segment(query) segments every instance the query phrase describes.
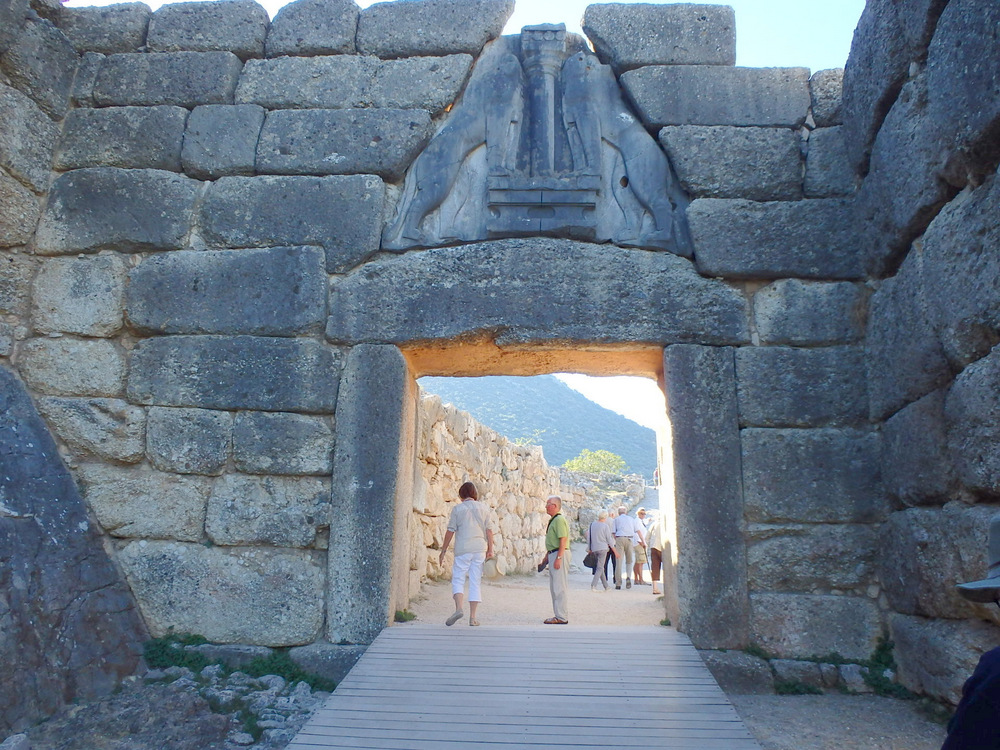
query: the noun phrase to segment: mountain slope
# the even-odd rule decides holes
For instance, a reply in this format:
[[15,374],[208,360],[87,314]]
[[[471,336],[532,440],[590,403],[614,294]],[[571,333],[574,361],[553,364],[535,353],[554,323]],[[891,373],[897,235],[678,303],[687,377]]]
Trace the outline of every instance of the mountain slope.
[[439,395],[442,399],[471,414],[480,422],[513,440],[525,439],[542,446],[547,462],[556,467],[579,455],[583,449],[609,451],[624,457],[629,471],[651,478],[655,468],[656,442],[655,432],[596,404],[551,375],[531,377],[496,376],[473,378],[424,377],[417,382],[425,391]]

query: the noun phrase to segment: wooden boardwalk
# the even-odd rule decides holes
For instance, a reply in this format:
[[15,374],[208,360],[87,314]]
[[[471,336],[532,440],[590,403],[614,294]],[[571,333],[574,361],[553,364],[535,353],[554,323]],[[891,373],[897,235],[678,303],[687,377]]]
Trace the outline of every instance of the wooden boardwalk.
[[453,626],[413,624],[385,629],[329,699],[288,746],[288,750],[327,748],[425,750],[495,750],[577,748],[686,748],[738,750],[760,750],[686,636],[666,627],[625,627],[541,626],[528,628],[468,627],[464,620]]

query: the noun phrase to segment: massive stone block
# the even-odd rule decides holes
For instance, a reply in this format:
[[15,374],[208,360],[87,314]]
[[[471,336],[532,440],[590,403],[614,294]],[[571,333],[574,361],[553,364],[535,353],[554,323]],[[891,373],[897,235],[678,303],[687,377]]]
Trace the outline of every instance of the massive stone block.
[[247,62],[236,93],[237,102],[251,102],[272,109],[372,107],[394,109],[424,109],[436,116],[455,100],[470,71],[472,58],[464,53],[442,57],[422,57],[383,61],[371,56],[339,56],[312,58],[297,58],[285,57],[272,60]]
[[700,199],[692,202],[687,212],[699,271],[705,275],[729,278],[770,278],[793,277],[826,279],[858,279],[864,277],[864,265],[852,225],[849,203],[840,199],[761,203],[744,200]]
[[842,126],[812,130],[809,136],[805,175],[803,189],[805,196],[812,198],[824,198],[851,195],[855,190],[855,176],[848,163]]
[[757,523],[874,523],[884,520],[888,510],[879,475],[879,439],[877,433],[863,430],[820,429],[809,430],[788,429],[743,429],[742,434],[742,463],[747,519]]
[[340,373],[341,351],[311,340],[236,336],[172,336],[141,340],[132,352],[128,389],[129,399],[136,403],[223,409],[252,409],[274,411],[332,413],[335,407]]
[[92,107],[96,106],[93,96],[95,81],[106,56],[100,53],[92,52],[85,52],[82,56],[73,85],[72,96],[73,104],[78,107]]
[[309,644],[319,637],[323,619],[323,594],[326,575],[317,553],[266,548],[226,548],[171,542],[132,542],[120,551],[118,557],[139,603],[139,607],[154,636],[162,636],[170,632],[197,632],[213,643],[234,643],[277,647]]
[[325,419],[303,415],[245,411],[237,414],[234,425],[233,446],[235,465],[238,471],[253,474],[306,474],[329,475],[332,469],[333,431]]
[[942,509],[914,508],[892,514],[879,532],[878,576],[893,611],[903,614],[950,619],[987,619],[1000,625],[1000,617],[992,606],[972,604],[959,595],[954,583],[983,578],[987,575],[988,562],[985,558],[990,520],[998,513],[995,507],[971,507],[960,502],[951,502]]
[[674,255],[544,238],[493,241],[377,259],[358,271],[332,282],[327,338],[337,342],[398,342],[489,334],[501,345],[542,341],[691,342],[727,344],[747,341],[746,301],[736,289],[698,276],[688,261]]
[[898,665],[897,673],[899,681],[910,690],[946,701],[955,706],[959,701],[964,683],[972,673],[982,653],[995,648],[1000,639],[1000,628],[984,622],[935,620],[898,614],[892,614],[889,621],[891,638],[895,644],[894,656]]
[[397,181],[430,138],[432,129],[429,113],[423,110],[374,109],[370,110],[281,110],[267,114],[258,145],[256,165],[258,172],[269,174],[376,174],[389,181]]
[[833,589],[862,592],[874,581],[877,533],[872,526],[852,524],[836,525],[828,524],[798,525],[779,526],[751,525],[748,530],[747,561],[749,590],[780,593],[829,591]]
[[[872,416],[877,419],[885,417],[947,383],[951,378],[951,372],[941,344],[930,323],[927,308],[925,275],[923,254],[911,252],[895,276],[885,281],[871,298],[866,341],[866,360]],[[943,279],[934,283],[944,283]]]
[[396,347],[363,345],[350,349],[336,414],[337,438],[333,465],[331,519],[341,531],[331,542],[328,555],[329,579],[327,610],[327,640],[334,642],[370,643],[390,621],[393,601],[393,579],[407,576],[409,564],[402,557],[406,525],[412,506],[405,478],[413,475],[407,463],[415,447],[403,428],[414,430],[415,395],[410,391],[412,380],[402,354]]
[[924,300],[927,319],[953,368],[959,369],[988,354],[1000,338],[1000,264],[995,262],[1000,242],[1000,227],[994,218],[1000,210],[1000,178],[994,176],[977,189],[965,191],[943,209],[927,229],[922,242],[922,267],[920,297]]
[[7,50],[19,33],[26,19],[29,9],[29,0],[5,0],[0,6],[0,55]]
[[254,170],[257,143],[264,120],[265,110],[257,105],[205,105],[194,108],[187,121],[180,161],[186,174],[201,179],[214,179],[229,175],[252,174]]
[[94,52],[106,54],[136,52],[145,42],[151,11],[148,6],[140,2],[128,2],[100,7],[62,8],[59,18],[59,27],[68,38],[78,52]]
[[758,593],[750,596],[752,640],[755,644],[778,656],[788,658],[806,658],[836,652],[850,661],[863,661],[870,657],[882,632],[880,616],[875,602],[861,597],[794,594],[768,594]]
[[409,2],[379,3],[362,10],[359,19],[356,39],[358,52],[388,58],[422,55],[442,55],[462,52],[477,55],[486,42],[499,36],[514,7],[514,0],[426,0],[418,3]]
[[137,463],[145,457],[145,431],[146,417],[145,410],[131,405],[121,399],[45,397],[38,400],[39,411],[43,414],[50,427],[76,456],[93,456],[114,463]]
[[103,546],[99,530],[90,522],[87,509],[59,456],[56,445],[33,407],[27,390],[10,371],[0,367],[0,533],[0,608],[4,613],[0,639],[0,656],[7,676],[0,683],[0,735],[27,728],[75,701],[88,701],[111,693],[121,680],[139,668],[146,632],[130,594]]
[[35,393],[59,396],[82,396],[115,397],[122,395],[125,379],[125,359],[114,344],[106,340],[84,340],[68,338],[36,338],[23,343],[20,352],[20,364],[21,374]]
[[320,245],[326,249],[327,270],[332,273],[345,272],[368,258],[379,246],[385,191],[384,184],[379,178],[369,175],[322,177],[225,177],[210,186],[203,202],[200,219],[203,236],[210,245],[225,247],[264,247],[288,245]]
[[11,45],[0,58],[0,65],[13,85],[31,97],[46,114],[56,120],[62,119],[67,110],[74,76],[79,59],[78,55],[67,38],[48,21],[36,16],[28,19],[20,33]]
[[52,154],[59,132],[55,124],[29,97],[17,90],[0,84],[0,119],[5,125],[0,131],[0,166],[37,192],[43,192],[48,185]]
[[0,308],[0,313],[18,315],[22,315],[26,313],[30,299],[32,279],[37,266],[36,258],[23,254],[2,253],[0,257]]
[[811,110],[815,124],[818,128],[823,128],[842,124],[843,68],[816,71],[810,79]]
[[352,0],[297,0],[281,7],[271,23],[265,43],[265,55],[270,58],[286,55],[323,55],[350,54],[356,51],[355,38],[360,10]]
[[14,247],[27,244],[32,237],[41,212],[38,200],[32,193],[4,171],[0,170],[0,203],[3,207],[3,211],[0,215],[0,247]]
[[326,278],[324,253],[321,248],[293,247],[260,249],[208,251],[184,251],[147,258],[131,272],[128,294],[128,316],[133,325],[143,330],[161,333],[243,334],[286,336],[321,329],[326,316]]
[[787,347],[748,347],[737,349],[736,362],[739,390],[741,424],[748,426],[771,427],[802,427],[851,424],[866,421],[868,410],[866,382],[860,375],[863,371],[864,359],[862,349],[852,346],[838,346],[816,349],[799,349]]
[[222,473],[231,455],[233,417],[230,413],[203,409],[185,409],[154,407],[149,410],[146,433],[147,451],[150,461],[158,470],[182,474],[218,475]]
[[676,345],[664,349],[664,369],[669,417],[674,429],[674,477],[678,521],[676,544],[679,555],[677,575],[678,612],[667,612],[698,647],[706,648],[740,648],[748,644],[749,616],[746,571],[746,548],[743,533],[743,488],[739,470],[739,440],[733,351],[729,348]]
[[264,545],[278,547],[309,547],[314,545],[319,531],[328,529],[331,523],[329,480],[311,477],[255,477],[228,473],[215,482],[209,502],[206,523],[206,533],[214,543],[227,546],[248,545]]
[[726,6],[687,4],[667,5],[640,4],[599,4],[586,7],[582,26],[602,62],[611,65],[616,73],[647,65],[736,65],[736,25],[734,9]]
[[203,540],[206,509],[211,483],[209,478],[183,476],[151,470],[147,468],[126,468],[97,464],[81,464],[76,473],[84,497],[105,531],[115,537],[153,539],[166,539],[197,542]]
[[169,104],[185,107],[192,107],[204,104],[231,104],[242,66],[238,57],[230,52],[176,52],[155,54],[142,53],[110,55],[103,60],[94,85],[94,102],[100,106],[130,105],[149,106]]
[[260,5],[252,0],[229,0],[225,2],[174,3],[162,6],[151,15],[146,42],[149,52],[165,52],[188,51],[202,52],[215,51],[229,51],[244,59],[263,56],[265,38],[269,21],[267,11]]
[[1000,405],[996,399],[1000,389],[1000,349],[994,349],[989,355],[967,367],[955,380],[948,394],[945,405],[949,451],[959,480],[971,493],[994,500],[1000,498]]
[[620,81],[647,127],[661,127],[667,125],[726,125],[743,126],[798,127],[805,121],[810,104],[808,68],[752,68],[678,65],[674,66],[650,66],[623,73]]
[[818,346],[853,343],[859,340],[864,332],[863,323],[867,296],[863,287],[849,282],[814,282],[789,279],[774,282],[758,290],[753,297],[754,320],[761,344],[780,345],[807,345]]
[[802,197],[802,169],[799,134],[789,128],[767,128],[689,125],[662,128],[659,137],[683,186],[691,197],[742,198],[759,201],[770,200],[796,200]]
[[130,170],[102,167],[72,171],[61,176],[54,183],[35,238],[36,252],[45,255],[68,254],[106,249],[134,252],[149,250],[171,250],[183,247],[189,230],[199,183],[173,173],[159,170]]
[[883,425],[882,477],[886,491],[904,506],[941,504],[951,497],[956,483],[955,471],[948,451],[944,413],[945,391],[935,391],[897,411]]
[[32,320],[34,328],[41,333],[59,332],[98,337],[110,337],[117,333],[123,325],[123,312],[127,271],[124,260],[116,254],[83,258],[51,258],[42,263],[34,281]]
[[146,168],[179,171],[181,163],[181,145],[188,113],[184,108],[172,106],[150,107],[115,107],[73,110],[66,116],[62,138],[54,163],[55,169],[64,170],[102,166],[132,168]]

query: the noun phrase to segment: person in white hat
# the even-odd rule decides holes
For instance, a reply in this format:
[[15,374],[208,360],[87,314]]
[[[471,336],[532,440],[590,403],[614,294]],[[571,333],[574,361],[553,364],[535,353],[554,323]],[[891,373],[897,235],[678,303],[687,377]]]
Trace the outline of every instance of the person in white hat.
[[[972,675],[964,684],[961,699],[955,713],[948,726],[948,735],[941,750],[1000,750],[1000,646],[984,653]],[[956,585],[960,594],[971,601],[984,604],[995,603],[1000,607],[1000,513],[992,519],[989,531],[989,569],[984,579]]]

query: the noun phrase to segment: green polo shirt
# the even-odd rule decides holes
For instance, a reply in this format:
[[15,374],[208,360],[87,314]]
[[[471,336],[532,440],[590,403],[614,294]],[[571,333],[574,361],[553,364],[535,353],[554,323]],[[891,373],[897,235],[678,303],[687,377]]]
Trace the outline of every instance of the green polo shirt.
[[557,513],[551,520],[548,526],[545,539],[545,547],[547,551],[558,549],[561,537],[569,537],[569,527],[568,522],[561,513]]

